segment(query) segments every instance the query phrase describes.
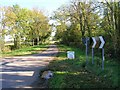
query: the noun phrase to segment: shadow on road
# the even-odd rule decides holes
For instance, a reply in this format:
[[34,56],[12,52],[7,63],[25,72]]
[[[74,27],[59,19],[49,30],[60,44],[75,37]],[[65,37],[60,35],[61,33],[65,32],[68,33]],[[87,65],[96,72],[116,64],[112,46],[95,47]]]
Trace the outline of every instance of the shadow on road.
[[[55,56],[58,52],[58,51],[55,45],[50,45],[50,46],[47,50],[42,52],[43,53],[37,54],[36,54],[28,56],[24,56],[9,58],[4,58],[3,60],[4,64],[3,62],[1,69],[2,69],[2,73],[1,71],[0,73],[2,76],[2,80],[1,78],[0,82],[2,82],[2,87],[3,89],[1,90],[7,90],[4,88],[35,88],[38,83],[40,84],[41,83],[39,77],[39,71],[47,66],[51,60],[53,60]],[[33,84],[35,85],[32,85]]]

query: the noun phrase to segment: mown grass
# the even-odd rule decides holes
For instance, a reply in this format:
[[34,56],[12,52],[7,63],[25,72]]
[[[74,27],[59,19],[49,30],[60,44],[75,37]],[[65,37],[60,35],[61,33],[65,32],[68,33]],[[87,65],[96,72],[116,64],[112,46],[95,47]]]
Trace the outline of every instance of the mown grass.
[[24,46],[23,48],[10,51],[7,51],[2,53],[2,57],[9,56],[21,56],[25,55],[36,54],[41,52],[47,49],[48,47],[48,45],[44,44],[40,45],[30,46]]
[[[105,58],[105,67],[104,71],[102,70],[101,65],[101,57],[95,57],[95,63],[93,66],[91,59],[91,57],[89,57],[89,62],[87,66],[86,65],[86,61],[85,52],[80,50],[79,48],[75,48],[62,45],[58,45],[59,51],[60,51],[58,55],[54,61],[50,63],[51,64],[47,67],[54,72],[54,74],[53,78],[50,79],[48,85],[49,83],[49,88],[117,88],[119,87],[118,83],[120,74],[118,73],[119,71],[118,69],[120,68],[119,63],[116,62],[112,60],[106,60]],[[66,58],[67,56],[66,51],[70,51],[69,50],[75,51],[75,58],[76,59],[72,60]]]

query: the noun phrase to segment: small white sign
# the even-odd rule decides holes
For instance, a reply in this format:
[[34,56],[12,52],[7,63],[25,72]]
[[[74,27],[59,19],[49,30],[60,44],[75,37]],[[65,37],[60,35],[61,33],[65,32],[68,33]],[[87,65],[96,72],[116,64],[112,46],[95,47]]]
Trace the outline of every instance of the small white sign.
[[67,58],[70,59],[74,59],[75,57],[74,53],[75,55],[75,52],[73,51],[67,51]]

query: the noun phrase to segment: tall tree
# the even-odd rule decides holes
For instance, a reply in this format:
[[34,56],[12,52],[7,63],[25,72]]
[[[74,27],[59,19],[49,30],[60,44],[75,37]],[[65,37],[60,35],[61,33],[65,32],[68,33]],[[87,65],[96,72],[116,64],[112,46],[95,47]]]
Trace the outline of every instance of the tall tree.
[[[62,6],[55,12],[54,19],[56,19],[60,24],[60,26],[57,26],[57,31],[56,36],[63,39],[63,42],[65,38],[61,38],[64,37],[64,32],[68,31],[69,33],[70,29],[64,24],[69,21],[72,23],[72,26],[70,27],[72,32],[73,29],[73,33],[75,31],[79,32],[79,35],[77,34],[75,34],[71,35],[72,38],[73,36],[74,35],[78,35],[79,38],[87,36],[91,37],[91,36],[95,34],[93,33],[97,30],[100,19],[97,11],[96,14],[94,10],[95,6],[93,6],[93,2],[87,2],[89,1],[81,2],[78,0],[73,0],[73,2],[72,0],[68,6]],[[79,41],[78,39],[77,41]],[[74,36],[75,37],[77,36]]]
[[5,13],[6,8],[4,7],[0,7],[0,51],[3,51],[5,46],[5,35],[7,35],[6,24],[5,20],[4,22],[5,16],[4,17]]
[[31,11],[30,19],[31,18],[29,22],[30,31],[29,32],[30,38],[32,39],[33,43],[34,46],[34,42],[36,44],[39,44],[39,41],[43,39],[43,37],[44,37],[50,32],[49,28],[48,21],[47,17],[43,15],[43,13],[39,10],[35,8]]
[[[108,34],[110,37],[110,38],[109,42],[111,39],[110,46],[114,47],[114,56],[118,55],[119,54],[116,54],[120,52],[119,44],[120,46],[120,31],[119,24],[120,24],[119,20],[120,14],[119,15],[120,11],[120,6],[118,0],[116,3],[116,0],[112,0],[108,2],[109,1],[105,0],[107,2],[103,3],[101,4],[103,4],[104,16],[103,20],[105,21],[102,22],[103,26],[102,28],[104,29],[106,33],[108,32],[107,36]],[[114,44],[111,44],[112,43]]]
[[[25,40],[28,41],[32,40],[33,41],[33,46],[35,44],[37,45],[40,40],[43,41],[41,40],[45,39],[46,35],[47,37],[49,32],[50,32],[49,28],[48,21],[47,17],[38,9],[29,10],[25,8],[22,8],[18,5],[13,5],[13,7],[7,7],[6,12],[5,10],[5,15],[4,15],[5,17],[3,21],[6,23],[6,26],[8,29],[9,34],[13,36],[14,40],[14,44],[15,48],[20,48],[21,44],[22,37],[23,38],[27,39]],[[36,40],[36,43],[34,43],[35,42]]]

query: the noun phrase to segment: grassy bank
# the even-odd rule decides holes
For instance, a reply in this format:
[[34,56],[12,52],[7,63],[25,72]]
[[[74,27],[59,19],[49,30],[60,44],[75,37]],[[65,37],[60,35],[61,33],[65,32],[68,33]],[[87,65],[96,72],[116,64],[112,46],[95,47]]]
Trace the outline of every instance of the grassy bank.
[[[54,61],[50,63],[51,64],[47,67],[54,72],[54,77],[49,80],[49,87],[52,88],[117,88],[118,86],[120,73],[119,75],[118,70],[120,68],[119,63],[118,63],[113,60],[111,60],[105,59],[105,67],[104,71],[102,71],[101,66],[101,56],[99,57],[95,57],[95,65],[91,64],[91,57],[89,57],[89,63],[86,67],[86,61],[85,52],[80,50],[79,48],[75,48],[62,45],[58,45],[59,51],[60,51],[58,55]],[[66,51],[69,51],[67,50],[71,50],[75,51],[75,59],[73,60],[67,59],[66,56]]]
[[9,56],[20,56],[25,55],[36,54],[41,52],[47,49],[48,47],[48,45],[44,44],[42,45],[29,46],[25,46],[20,49],[9,51],[5,50],[7,51],[2,53],[2,57]]

